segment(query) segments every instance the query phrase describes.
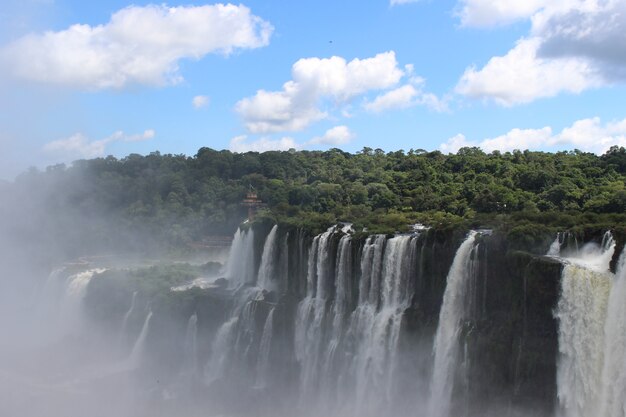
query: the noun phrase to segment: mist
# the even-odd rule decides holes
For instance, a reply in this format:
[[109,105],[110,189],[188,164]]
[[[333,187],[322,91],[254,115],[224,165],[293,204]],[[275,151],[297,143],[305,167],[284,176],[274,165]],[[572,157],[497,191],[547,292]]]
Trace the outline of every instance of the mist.
[[[358,233],[350,223],[337,224],[320,233],[263,219],[240,224],[226,240],[221,229],[217,238],[189,242],[184,251],[162,242],[166,234],[155,235],[124,217],[123,213],[84,197],[93,180],[86,171],[55,168],[43,175],[32,173],[4,185],[1,209],[0,415],[27,417],[141,416],[300,416],[375,417],[380,415],[438,417],[466,416],[577,417],[596,415],[619,417],[621,400],[613,385],[623,374],[619,358],[624,346],[620,323],[624,273],[623,244],[609,230],[583,237],[568,233],[537,242],[527,251],[509,251],[508,237],[491,230],[440,230],[416,225],[410,233],[383,234]],[[162,217],[167,228],[181,219]],[[594,326],[579,320],[593,313]],[[582,386],[598,387],[591,392],[580,391]],[[593,330],[594,340],[581,336]]]

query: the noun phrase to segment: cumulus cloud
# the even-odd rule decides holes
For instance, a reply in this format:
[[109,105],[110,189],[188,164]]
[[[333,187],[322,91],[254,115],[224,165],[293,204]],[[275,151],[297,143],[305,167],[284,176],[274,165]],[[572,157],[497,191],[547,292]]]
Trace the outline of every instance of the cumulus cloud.
[[320,137],[315,137],[308,143],[313,144],[320,144],[337,145],[341,145],[349,143],[355,136],[350,130],[347,126],[342,125],[340,126],[336,126],[326,131],[324,135]]
[[455,89],[457,93],[473,98],[484,98],[491,99],[504,106],[509,106],[531,102],[538,98],[551,97],[563,92],[579,93],[589,88],[601,85],[602,81],[588,62],[577,58],[553,59],[545,59],[537,56],[537,50],[540,44],[540,40],[536,38],[520,40],[517,45],[504,56],[492,58],[483,68],[479,69],[472,67],[466,69]]
[[405,74],[398,66],[394,52],[390,51],[365,59],[354,59],[348,63],[343,57],[334,56],[330,58],[307,58],[298,60],[292,67],[292,79],[284,84],[282,91],[271,91],[259,90],[254,96],[240,100],[236,105],[236,110],[243,118],[247,129],[253,133],[264,133],[301,130],[314,122],[327,117],[328,113],[320,108],[320,101],[329,100],[337,104],[345,103],[357,96],[376,90],[384,90],[397,84]]
[[91,90],[112,88],[119,89],[134,84],[159,86],[176,83],[182,80],[178,64],[181,59],[199,59],[207,54],[215,52],[229,54],[238,49],[258,48],[268,44],[273,28],[269,23],[252,14],[249,8],[242,5],[217,5],[170,7],[164,5],[130,6],[114,13],[107,24],[94,26],[78,23],[64,30],[33,34],[20,38],[6,46],[0,52],[0,63],[16,77],[32,81],[76,87]]
[[273,139],[267,136],[263,136],[257,139],[252,139],[245,135],[236,136],[230,140],[229,149],[234,152],[246,152],[250,151],[259,152],[274,150],[284,151],[292,149],[302,149],[313,146],[320,145],[326,145],[335,146],[347,144],[357,136],[346,126],[341,125],[328,129],[322,136],[316,137],[304,142],[298,142],[290,137],[284,137],[277,139]]
[[552,148],[565,149],[576,149],[599,154],[603,154],[612,146],[626,146],[626,119],[620,121],[603,124],[599,117],[577,120],[569,127],[564,128],[561,132],[553,135],[553,129],[548,126],[538,129],[513,129],[505,134],[494,138],[490,138],[479,141],[468,140],[463,134],[458,134],[439,146],[441,151],[453,153],[464,147],[478,146],[488,153],[495,150],[506,151],[531,149],[535,150]]
[[192,102],[193,107],[197,109],[199,109],[208,106],[210,100],[208,96],[200,95],[193,97]]
[[110,136],[100,140],[91,140],[82,133],[77,133],[67,138],[56,140],[46,144],[43,148],[46,152],[61,154],[70,158],[91,158],[104,156],[106,147],[113,142],[135,142],[147,140],[154,138],[155,134],[155,130],[149,129],[140,134],[128,135],[121,131],[117,131]]
[[398,109],[412,107],[418,105],[424,105],[432,110],[440,112],[448,110],[447,100],[442,99],[431,93],[426,93],[421,89],[422,80],[413,83],[417,85],[407,84],[379,95],[373,101],[364,103],[364,108],[369,111],[377,113],[391,109]]
[[273,150],[285,151],[293,148],[296,149],[300,147],[300,145],[296,143],[294,139],[289,137],[285,137],[278,139],[272,139],[264,137],[254,140],[249,140],[247,135],[241,135],[236,137],[235,137],[230,140],[229,149],[234,152],[242,153],[251,151],[256,152],[263,152]]
[[502,25],[510,23],[520,19],[529,18],[544,6],[550,0],[525,0],[521,1],[499,0],[461,0],[457,12],[463,26],[484,27]]
[[407,84],[378,96],[371,102],[366,103],[364,106],[366,110],[374,112],[380,112],[388,109],[403,108],[410,107],[418,93],[417,89],[413,85]]
[[614,0],[602,2],[584,2],[579,7],[568,10],[558,14],[549,14],[539,15],[535,20],[533,27],[534,32],[543,40],[538,52],[539,56],[546,59],[573,58],[583,59],[591,63],[606,82],[626,82],[626,2]]
[[530,18],[532,24],[529,34],[520,40],[506,55],[494,57],[482,68],[471,67],[466,70],[456,87],[456,92],[475,98],[490,98],[502,105],[512,105],[530,102],[538,98],[551,97],[563,92],[576,93],[614,83],[626,81],[626,3],[621,0],[555,0],[532,0],[512,3],[501,0],[463,0],[460,14],[462,23],[471,26],[485,26],[510,23],[514,19]]

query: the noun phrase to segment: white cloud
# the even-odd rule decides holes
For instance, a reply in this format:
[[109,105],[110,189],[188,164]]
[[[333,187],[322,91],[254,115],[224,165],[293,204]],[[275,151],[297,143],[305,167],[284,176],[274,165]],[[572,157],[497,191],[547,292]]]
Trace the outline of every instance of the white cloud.
[[482,68],[471,67],[466,70],[456,88],[457,93],[476,98],[490,98],[502,105],[512,105],[530,102],[538,98],[551,97],[563,92],[576,93],[614,83],[626,81],[626,3],[622,0],[530,0],[522,2],[510,2],[503,0],[462,0],[460,16],[462,24],[469,26],[490,26],[509,23],[514,20],[528,18],[532,21],[529,34],[517,42],[516,46],[505,55],[494,57]]
[[546,59],[574,58],[587,60],[606,82],[626,82],[626,3],[622,0],[590,1],[580,1],[576,6],[557,13],[542,13],[533,18],[533,35],[541,37],[542,43],[538,51],[539,56]]
[[199,109],[208,106],[210,100],[208,96],[199,95],[194,97],[193,96],[192,103],[193,107],[197,109]]
[[579,93],[591,87],[600,86],[602,82],[588,62],[575,58],[553,59],[544,59],[537,56],[537,50],[540,45],[540,40],[536,38],[520,40],[517,45],[503,57],[493,57],[482,69],[469,68],[465,71],[455,89],[457,93],[473,98],[489,98],[504,106],[508,106],[530,102],[538,98],[554,96],[562,92]]
[[241,153],[250,151],[257,152],[263,152],[271,150],[278,150],[285,151],[292,148],[296,149],[300,147],[291,137],[285,137],[275,140],[263,137],[253,141],[249,141],[247,135],[241,135],[231,139],[229,146],[230,151]]
[[296,142],[292,137],[284,137],[277,139],[273,139],[269,137],[263,136],[257,139],[251,139],[246,135],[236,136],[230,140],[229,149],[234,152],[246,152],[250,151],[259,152],[263,152],[273,150],[285,151],[291,149],[303,149],[315,145],[326,145],[335,146],[347,144],[357,136],[345,125],[340,125],[327,130],[324,135],[317,137],[305,142]]
[[569,127],[565,128],[557,134],[553,134],[553,129],[549,126],[539,129],[514,129],[503,135],[493,138],[485,139],[481,141],[470,141],[462,134],[457,135],[440,145],[440,150],[453,153],[464,147],[477,146],[487,152],[495,150],[506,151],[531,149],[533,150],[554,148],[561,149],[576,149],[599,154],[604,154],[612,145],[626,146],[626,119],[602,125],[600,118],[596,117],[576,121]]
[[273,28],[269,23],[252,14],[249,8],[242,6],[217,4],[204,6],[168,7],[164,5],[130,6],[114,13],[107,24],[95,26],[77,24],[58,32],[49,31],[42,34],[31,34],[14,41],[0,51],[0,63],[16,77],[38,82],[56,84],[93,90],[111,88],[123,88],[132,84],[155,85],[165,85],[179,82],[182,78],[179,72],[178,64],[181,59],[199,59],[212,52],[228,54],[237,49],[259,48],[268,44]]
[[130,135],[126,135],[121,131],[117,131],[107,138],[99,140],[91,140],[81,133],[77,133],[67,138],[56,140],[44,145],[43,149],[48,152],[62,154],[69,158],[91,158],[105,156],[106,147],[113,142],[134,142],[148,140],[154,138],[155,134],[155,130],[149,129],[140,134]]
[[523,0],[519,1],[501,0],[460,0],[459,9],[457,13],[461,20],[462,26],[485,27],[507,24],[520,19],[529,18],[544,6],[550,0]]
[[444,143],[440,144],[440,151],[448,153],[456,153],[460,148],[467,147],[478,146],[476,143],[468,141],[465,135],[461,134],[458,134],[451,138],[450,138]]
[[355,136],[353,132],[351,132],[347,126],[342,125],[340,126],[336,126],[326,131],[324,135],[320,137],[316,137],[309,141],[310,144],[320,144],[337,145],[341,145],[349,143]]
[[321,101],[330,100],[337,104],[345,103],[357,96],[376,90],[384,90],[397,84],[405,73],[399,68],[393,50],[365,59],[354,59],[348,63],[343,57],[334,56],[330,58],[307,58],[298,60],[292,67],[292,80],[285,83],[281,91],[270,91],[260,90],[252,97],[242,99],[236,105],[236,111],[241,114],[248,130],[253,133],[263,133],[301,130],[314,122],[327,117],[328,113],[320,108]]
[[494,150],[509,151],[516,149],[538,149],[551,143],[552,139],[552,130],[549,126],[539,129],[521,129],[515,128],[503,135],[493,138],[483,140],[479,146],[485,151],[490,152]]
[[563,129],[561,133],[552,139],[553,144],[559,146],[571,146],[583,150],[598,153],[605,153],[612,145],[622,146],[626,146],[626,119],[602,125],[600,118],[596,117],[595,118],[585,119],[577,121],[570,127]]
[[421,87],[424,81],[418,77],[412,80],[415,85],[407,84],[377,96],[373,101],[364,103],[364,109],[373,112],[380,112],[391,109],[397,109],[406,108],[418,105],[424,105],[432,110],[440,112],[448,110],[447,100],[438,98],[437,96],[431,93],[424,93]]
[[418,90],[413,85],[407,84],[378,96],[371,102],[367,102],[364,106],[366,110],[374,112],[380,112],[388,109],[405,108],[412,106],[414,99],[418,94]]

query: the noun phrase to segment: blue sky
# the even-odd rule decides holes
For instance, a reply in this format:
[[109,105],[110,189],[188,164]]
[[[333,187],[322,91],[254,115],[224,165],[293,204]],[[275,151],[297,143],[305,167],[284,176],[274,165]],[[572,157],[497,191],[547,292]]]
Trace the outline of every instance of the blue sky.
[[366,146],[390,151],[410,148],[454,152],[461,146],[480,146],[486,150],[536,149],[549,151],[579,149],[603,154],[612,144],[626,146],[626,2],[619,0],[432,0],[308,1],[288,2],[252,0],[230,6],[200,2],[151,3],[144,1],[8,0],[0,13],[0,178],[10,178],[28,168],[111,154],[121,158],[130,153],[160,152],[193,155],[201,146],[237,151],[279,149],[324,149],[336,147],[355,152]]

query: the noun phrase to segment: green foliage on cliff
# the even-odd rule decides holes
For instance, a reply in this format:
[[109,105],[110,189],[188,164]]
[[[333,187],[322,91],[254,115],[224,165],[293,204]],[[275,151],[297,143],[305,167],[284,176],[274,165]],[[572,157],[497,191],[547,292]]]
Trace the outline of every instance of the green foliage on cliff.
[[144,156],[133,154],[121,159],[110,157],[74,162],[71,167],[59,166],[49,168],[44,172],[33,170],[18,177],[9,192],[16,198],[34,195],[33,203],[44,207],[48,220],[57,222],[55,233],[74,233],[73,221],[78,217],[90,219],[83,227],[96,234],[104,244],[128,243],[134,235],[153,237],[159,243],[179,248],[209,235],[230,234],[247,215],[240,203],[251,185],[269,208],[262,216],[317,230],[334,221],[346,220],[372,231],[398,230],[413,222],[423,222],[441,226],[499,224],[515,223],[514,227],[537,223],[562,227],[585,223],[625,224],[626,206],[626,149],[614,147],[602,156],[577,151],[552,153],[523,151],[485,153],[477,148],[463,148],[456,154],[445,155],[440,152],[408,151],[386,152],[366,148],[354,154],[335,149],[320,151],[238,153],[202,148],[192,157],[155,153]]

